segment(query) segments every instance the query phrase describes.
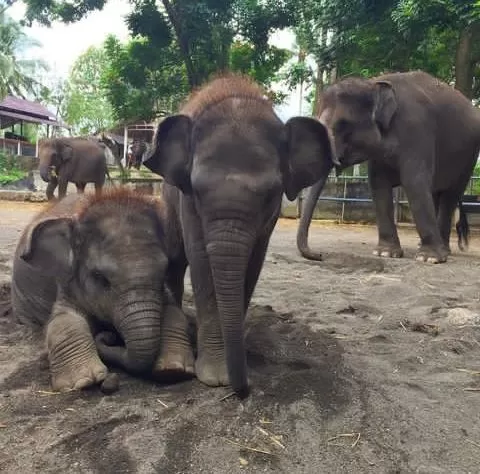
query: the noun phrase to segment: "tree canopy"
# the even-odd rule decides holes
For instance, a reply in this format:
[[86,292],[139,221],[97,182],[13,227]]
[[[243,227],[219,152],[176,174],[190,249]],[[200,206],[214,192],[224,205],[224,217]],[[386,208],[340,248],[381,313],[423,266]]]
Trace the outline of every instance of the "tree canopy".
[[22,28],[20,24],[8,17],[6,13],[6,8],[0,8],[0,100],[9,94],[18,95],[22,97],[29,95],[34,95],[38,92],[39,84],[35,77],[36,74],[39,69],[46,69],[46,64],[39,60],[26,59],[22,58],[22,54],[29,48],[39,46],[39,43],[28,37]]
[[[192,89],[200,85],[214,73],[228,69],[248,74],[269,88],[275,81],[281,68],[293,53],[272,46],[269,42],[270,34],[278,29],[293,28],[298,42],[298,60],[290,65],[283,77],[291,88],[301,83],[307,86],[315,108],[323,85],[345,75],[371,76],[386,72],[422,69],[453,84],[468,97],[480,99],[480,5],[478,0],[190,0],[130,0],[132,11],[125,19],[132,37],[125,45],[112,37],[106,41],[104,49],[105,67],[100,75],[100,86],[112,108],[115,120],[146,119],[174,110],[180,100]],[[79,0],[72,2],[57,0],[24,0],[27,6],[26,23],[37,22],[48,25],[56,19],[67,23],[77,21],[91,11],[102,9],[107,0]],[[272,95],[277,101],[284,97]]]

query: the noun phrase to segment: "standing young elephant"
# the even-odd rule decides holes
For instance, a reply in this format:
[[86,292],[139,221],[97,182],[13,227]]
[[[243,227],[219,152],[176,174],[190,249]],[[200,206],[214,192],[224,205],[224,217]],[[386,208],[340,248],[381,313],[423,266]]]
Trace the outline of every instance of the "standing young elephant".
[[[176,305],[165,284],[166,277],[171,270],[168,255],[175,252],[173,242],[167,238],[166,211],[157,203],[122,189],[98,196],[70,195],[39,214],[25,230],[19,241],[15,254],[12,279],[12,301],[14,313],[21,322],[35,326],[46,326],[46,338],[53,388],[57,390],[77,389],[103,381],[107,375],[106,363],[117,364],[133,374],[152,373],[176,372],[194,374],[194,358],[188,339],[186,317]],[[105,336],[113,331],[119,335],[126,345],[108,346]],[[97,336],[97,348],[93,336]]]
[[100,193],[105,182],[105,177],[108,173],[104,146],[97,141],[81,137],[63,138],[42,139],[39,143],[39,168],[42,179],[48,183],[46,194],[49,200],[53,199],[55,187],[59,186],[58,195],[59,199],[65,198],[68,182],[74,182],[78,192],[82,194],[87,183],[94,183],[96,192]]
[[144,140],[135,140],[132,144],[131,151],[131,155],[129,160],[127,164],[127,168],[129,169],[133,166],[136,170],[140,169],[142,162],[142,158],[144,154],[147,150],[147,146]]
[[[403,257],[394,220],[392,188],[401,185],[405,190],[421,241],[416,260],[436,263],[445,262],[450,251],[449,242],[453,212],[463,193],[473,170],[480,149],[480,112],[461,93],[424,72],[413,72],[388,74],[370,80],[354,78],[345,79],[329,87],[323,94],[320,121],[328,127],[335,163],[340,169],[369,159],[369,179],[376,211],[379,242],[374,254],[383,257]],[[306,204],[306,213],[299,228],[297,243],[302,254],[307,258],[317,259],[321,256],[310,251],[307,245],[307,234],[314,206],[323,187],[321,182],[312,189]]]
[[178,302],[183,293],[183,278],[188,259],[196,306],[198,321],[196,375],[205,384],[213,386],[230,384],[239,396],[247,396],[248,389],[244,335],[244,317],[262,267],[271,233],[279,215],[283,193],[293,200],[300,190],[318,180],[330,166],[330,148],[326,128],[313,118],[293,117],[285,124],[277,117],[261,89],[246,78],[235,76],[214,79],[190,98],[179,114],[165,119],[158,125],[151,154],[143,164],[166,179],[163,189],[164,200],[177,210],[178,239],[184,244],[185,254],[179,254],[177,268],[182,269],[173,283]]

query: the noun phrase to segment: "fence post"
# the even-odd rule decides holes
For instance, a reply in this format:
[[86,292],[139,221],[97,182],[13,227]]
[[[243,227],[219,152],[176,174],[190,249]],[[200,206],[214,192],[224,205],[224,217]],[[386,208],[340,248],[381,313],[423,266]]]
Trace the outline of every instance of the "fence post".
[[396,224],[398,223],[399,213],[399,187],[397,186],[394,191],[394,223]]
[[342,207],[341,220],[342,225],[344,221],[345,204],[345,202],[347,191],[347,179],[344,175],[343,180],[344,178],[344,187],[343,196]]

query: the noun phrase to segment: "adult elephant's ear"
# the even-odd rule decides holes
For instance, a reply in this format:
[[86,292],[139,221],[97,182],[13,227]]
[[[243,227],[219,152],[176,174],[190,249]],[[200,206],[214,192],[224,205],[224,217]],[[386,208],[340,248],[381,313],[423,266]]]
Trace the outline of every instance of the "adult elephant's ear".
[[190,171],[191,165],[191,138],[193,125],[190,117],[180,114],[171,116],[159,123],[153,140],[152,147],[143,164],[153,172],[162,176],[166,182],[175,186],[185,193],[189,193],[191,189]]
[[379,126],[382,132],[387,131],[398,107],[395,92],[391,83],[392,82],[380,80],[375,82],[376,93],[375,96],[375,101],[373,114],[376,122]]
[[69,141],[62,138],[58,138],[60,139],[57,139],[57,152],[62,161],[65,162],[71,160],[73,156],[73,148],[69,142]]
[[287,147],[287,163],[284,163],[283,175],[284,179],[285,194],[289,200],[294,200],[302,189],[312,185],[323,177],[327,176],[333,166],[331,148],[327,128],[317,120],[313,118],[301,117],[293,117],[287,121],[285,126]]
[[43,272],[47,275],[56,277],[58,279],[66,279],[71,275],[73,259],[72,244],[73,229],[74,223],[72,217],[48,217],[37,222],[29,228],[24,238],[24,247],[20,257],[24,261]]

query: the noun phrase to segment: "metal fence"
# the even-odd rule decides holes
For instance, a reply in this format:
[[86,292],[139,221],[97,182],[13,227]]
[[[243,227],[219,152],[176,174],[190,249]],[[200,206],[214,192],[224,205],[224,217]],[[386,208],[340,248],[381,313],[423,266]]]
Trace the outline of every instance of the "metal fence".
[[[373,202],[367,176],[363,175],[357,176],[336,176],[332,173],[329,178],[322,193],[319,198],[314,218],[321,219],[327,219],[333,217],[341,222],[364,221],[375,221]],[[401,186],[393,189],[394,212],[395,222],[412,222],[408,201],[405,193]],[[465,189],[465,194],[472,195],[480,194],[480,176],[473,176]],[[301,213],[302,205],[308,194],[307,190],[301,196],[298,203],[299,214]]]

